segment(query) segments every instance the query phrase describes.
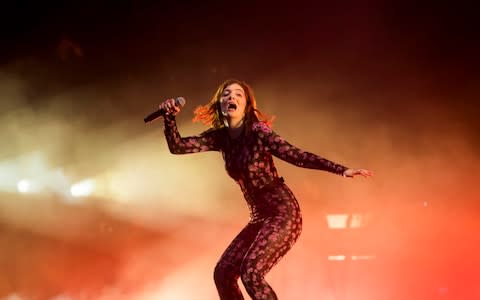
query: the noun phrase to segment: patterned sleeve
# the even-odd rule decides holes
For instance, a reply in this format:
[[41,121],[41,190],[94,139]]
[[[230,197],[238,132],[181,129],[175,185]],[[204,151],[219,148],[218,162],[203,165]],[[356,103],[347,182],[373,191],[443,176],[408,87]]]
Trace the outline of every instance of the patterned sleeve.
[[181,137],[179,133],[177,128],[175,116],[171,115],[165,115],[164,120],[164,131],[166,139],[169,149],[172,154],[182,154],[202,152],[209,151],[218,151],[220,150],[217,130],[213,129],[210,129],[200,134],[195,136],[185,137]]
[[275,156],[285,161],[300,167],[328,171],[339,175],[343,175],[343,172],[349,168],[335,163],[320,156],[302,150],[292,145],[272,130],[268,125],[263,122],[258,122],[253,125],[253,131],[257,133],[265,150],[270,152]]

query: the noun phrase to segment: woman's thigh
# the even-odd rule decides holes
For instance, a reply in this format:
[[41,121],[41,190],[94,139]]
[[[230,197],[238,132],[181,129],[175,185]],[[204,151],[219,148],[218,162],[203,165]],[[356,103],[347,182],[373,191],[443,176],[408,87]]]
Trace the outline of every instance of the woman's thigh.
[[258,275],[263,276],[290,250],[300,235],[302,226],[302,220],[300,215],[294,216],[278,216],[267,218],[263,223],[249,249],[248,250],[242,263],[242,269],[243,273],[254,273]]
[[224,264],[232,266],[236,268],[236,273],[239,274],[240,270],[240,266],[248,250],[255,239],[262,225],[263,224],[257,223],[248,223],[236,237],[232,241],[223,253],[218,263],[223,265]]

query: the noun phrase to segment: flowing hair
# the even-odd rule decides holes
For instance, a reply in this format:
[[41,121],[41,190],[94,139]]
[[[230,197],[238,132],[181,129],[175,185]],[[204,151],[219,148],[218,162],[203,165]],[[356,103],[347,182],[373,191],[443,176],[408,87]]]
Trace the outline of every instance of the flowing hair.
[[193,119],[194,123],[199,121],[206,125],[217,129],[225,127],[225,118],[221,111],[221,97],[225,88],[234,83],[238,84],[244,89],[246,100],[244,123],[247,132],[249,132],[254,122],[264,122],[270,126],[272,123],[274,118],[266,115],[257,109],[257,104],[251,87],[245,82],[235,79],[229,79],[219,85],[213,96],[207,104],[197,107],[194,112],[195,116]]

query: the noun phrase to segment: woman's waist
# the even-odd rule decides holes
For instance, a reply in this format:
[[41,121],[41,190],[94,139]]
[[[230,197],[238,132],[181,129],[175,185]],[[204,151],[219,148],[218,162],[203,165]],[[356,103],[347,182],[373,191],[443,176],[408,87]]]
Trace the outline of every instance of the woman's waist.
[[255,189],[251,188],[243,191],[246,200],[252,215],[259,216],[290,215],[296,215],[299,210],[299,206],[293,194],[285,184],[283,178],[279,177],[264,185]]
[[262,177],[264,178],[253,180],[246,180],[240,177],[237,181],[243,193],[250,196],[259,196],[265,193],[273,190],[281,186],[285,186],[283,177],[274,177],[268,178]]

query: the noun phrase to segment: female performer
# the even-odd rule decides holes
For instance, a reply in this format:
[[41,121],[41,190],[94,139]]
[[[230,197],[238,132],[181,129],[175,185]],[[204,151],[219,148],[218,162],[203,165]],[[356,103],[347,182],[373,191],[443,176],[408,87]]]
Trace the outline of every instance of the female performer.
[[251,299],[278,299],[275,293],[264,277],[270,270],[291,248],[299,236],[302,228],[302,217],[296,198],[278,174],[273,162],[272,155],[300,167],[323,170],[347,177],[359,175],[366,177],[372,176],[372,172],[364,169],[351,169],[295,147],[272,130],[266,118],[257,108],[252,89],[245,82],[232,79],[226,81],[220,85],[209,103],[196,109],[194,121],[201,121],[211,128],[196,136],[181,138],[176,125],[175,116],[180,110],[173,99],[169,99],[160,104],[160,108],[168,112],[164,118],[164,131],[169,149],[174,154],[182,154],[209,151],[218,151],[222,153],[227,173],[238,183],[250,209],[250,220],[243,230],[234,238],[221,257],[214,270],[214,280],[221,300],[231,300],[244,299],[237,282],[240,277]]

